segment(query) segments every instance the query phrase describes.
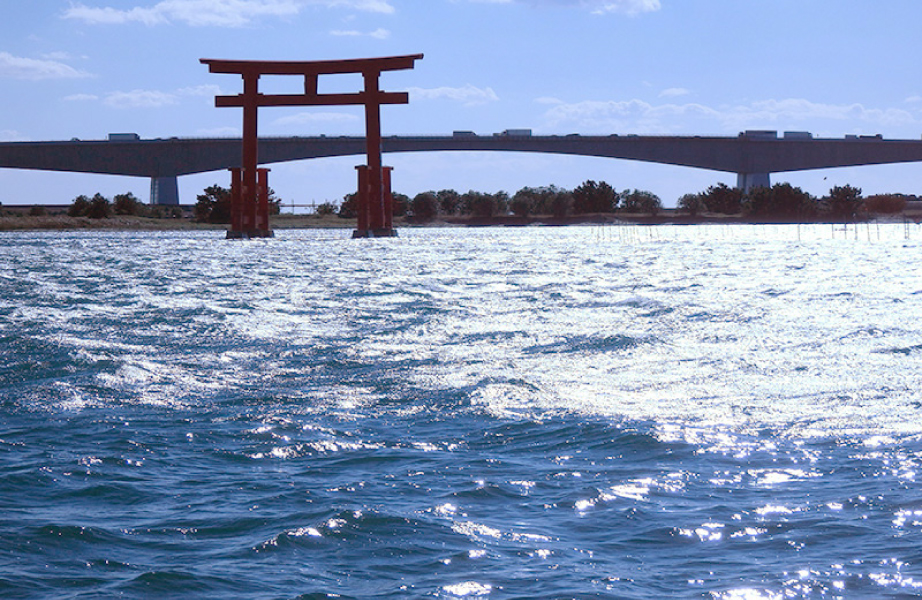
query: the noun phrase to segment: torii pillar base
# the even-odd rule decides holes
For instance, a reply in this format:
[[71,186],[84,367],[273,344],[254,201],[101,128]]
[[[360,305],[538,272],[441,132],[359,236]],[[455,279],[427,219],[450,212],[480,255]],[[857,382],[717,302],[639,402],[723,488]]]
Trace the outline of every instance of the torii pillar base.
[[393,226],[393,199],[391,191],[391,175],[392,167],[380,167],[380,177],[374,177],[375,169],[364,165],[356,166],[358,175],[357,208],[357,228],[353,233],[352,238],[370,238],[397,237],[397,233]]
[[269,238],[274,238],[274,231],[270,230],[250,230],[248,231],[227,231],[226,238],[224,239],[246,239]]
[[231,201],[230,205],[231,227],[227,232],[226,239],[241,239],[270,238],[274,237],[274,233],[269,227],[268,176],[269,169],[263,168],[256,169],[256,187],[255,202],[246,198],[243,191],[244,185],[243,168],[231,168]]

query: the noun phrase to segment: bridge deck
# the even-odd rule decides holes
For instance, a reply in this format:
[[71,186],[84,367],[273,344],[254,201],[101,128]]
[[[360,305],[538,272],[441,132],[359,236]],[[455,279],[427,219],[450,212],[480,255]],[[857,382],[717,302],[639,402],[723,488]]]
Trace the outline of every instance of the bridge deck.
[[[655,136],[585,136],[581,135],[549,136],[464,135],[460,136],[389,136],[382,139],[383,152],[477,151],[536,152],[624,159],[700,168],[733,173],[771,173],[837,167],[922,161],[922,140],[885,140],[877,138],[835,139],[757,139],[745,137]],[[184,139],[171,138],[154,140],[10,142],[0,143],[0,167],[157,177],[172,177],[239,167],[241,162],[241,140],[237,138]],[[346,136],[259,138],[259,164],[268,164],[314,158],[365,154],[365,138]]]

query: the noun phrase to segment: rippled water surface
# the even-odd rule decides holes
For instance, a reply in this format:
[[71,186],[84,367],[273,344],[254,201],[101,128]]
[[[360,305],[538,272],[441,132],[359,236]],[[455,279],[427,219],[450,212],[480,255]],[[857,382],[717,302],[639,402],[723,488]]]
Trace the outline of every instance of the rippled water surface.
[[901,598],[922,595],[922,495],[916,480],[922,457],[922,234],[914,224],[852,227],[734,226],[403,230],[399,239],[352,241],[348,231],[279,232],[275,240],[227,243],[219,234],[5,233],[0,243],[0,598],[604,598],[659,599]]

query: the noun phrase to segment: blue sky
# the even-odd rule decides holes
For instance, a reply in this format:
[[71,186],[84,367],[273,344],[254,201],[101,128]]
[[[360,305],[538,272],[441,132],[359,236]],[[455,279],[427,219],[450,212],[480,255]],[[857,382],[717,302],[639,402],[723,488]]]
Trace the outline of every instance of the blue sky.
[[[102,139],[110,132],[137,132],[143,137],[200,137],[240,135],[240,109],[214,108],[213,95],[239,93],[239,77],[210,74],[199,58],[313,60],[425,53],[413,71],[385,73],[381,81],[384,90],[410,92],[410,105],[383,107],[383,132],[387,134],[446,134],[459,129],[488,134],[510,128],[530,128],[537,134],[644,134],[735,135],[744,129],[806,130],[823,137],[882,133],[886,138],[917,139],[922,135],[922,80],[918,52],[922,1],[905,0],[441,0],[6,0],[0,30],[0,140]],[[656,192],[668,207],[681,195],[720,182],[735,184],[735,175],[611,159],[503,153],[429,153],[385,156],[394,169],[394,190],[411,195],[430,189],[497,191],[552,184],[572,188],[587,179],[605,180],[618,189],[639,188]],[[66,203],[79,194],[132,192],[146,201],[150,183],[144,179],[0,169],[0,203]],[[353,167],[363,159],[351,157],[273,165],[269,183],[284,200],[305,203],[338,199],[355,188]],[[833,185],[851,183],[869,193],[892,192],[922,194],[922,164],[910,164],[776,174],[773,181],[788,181],[820,196]],[[361,108],[262,108],[260,135],[362,135]],[[229,181],[223,172],[180,178],[181,201],[190,202],[207,185]],[[341,75],[321,82],[321,91],[358,91],[360,79]],[[299,80],[264,81],[265,91],[296,91]]]

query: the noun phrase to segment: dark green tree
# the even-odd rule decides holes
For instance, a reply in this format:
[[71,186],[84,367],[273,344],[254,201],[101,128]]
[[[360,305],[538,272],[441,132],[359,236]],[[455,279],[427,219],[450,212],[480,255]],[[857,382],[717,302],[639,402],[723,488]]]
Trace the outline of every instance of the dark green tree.
[[730,188],[725,184],[721,183],[708,189],[701,196],[708,212],[720,214],[733,215],[740,213],[742,205],[743,193],[739,188]]
[[270,187],[268,190],[268,207],[270,215],[277,215],[281,214],[282,199],[277,196],[275,191]]
[[431,222],[438,216],[439,210],[439,202],[436,193],[430,191],[417,194],[410,203],[409,211],[417,222]]
[[487,218],[506,213],[508,197],[503,191],[496,194],[491,194],[479,192],[471,190],[462,195],[462,209],[464,213],[476,217],[483,218]]
[[528,217],[535,211],[536,203],[536,197],[530,188],[523,188],[515,193],[510,200],[509,207],[511,212],[515,215],[521,217]]
[[460,210],[462,201],[461,194],[452,189],[444,189],[435,193],[435,195],[438,200],[440,214],[447,215],[456,215]]
[[353,219],[357,217],[358,203],[358,193],[351,193],[344,196],[339,208],[338,215],[340,218]]
[[660,198],[651,192],[639,190],[635,190],[631,191],[626,191],[621,195],[622,201],[622,205],[621,210],[628,213],[656,215],[662,210],[662,204]]
[[556,218],[564,218],[572,214],[573,210],[574,200],[572,192],[556,188],[552,186],[550,196],[546,203],[550,209],[550,213]]
[[764,219],[797,220],[810,219],[816,215],[816,201],[811,195],[798,188],[786,183],[776,184],[770,188],[758,187],[751,190],[745,197],[743,205],[744,212],[749,216]]
[[604,213],[612,213],[618,208],[619,200],[618,194],[610,185],[603,181],[598,183],[592,180],[587,180],[572,191],[573,199],[573,214]]
[[824,199],[824,203],[833,218],[848,220],[854,220],[862,206],[863,201],[861,195],[862,190],[848,185],[843,186],[836,186],[831,189],[828,196]]
[[405,216],[409,209],[410,203],[410,199],[407,195],[399,193],[392,193],[392,206],[393,216],[400,217]]
[[197,195],[197,202],[194,208],[194,214],[195,220],[199,222],[216,223],[230,223],[230,203],[231,197],[230,190],[216,184],[204,189],[203,194]]

